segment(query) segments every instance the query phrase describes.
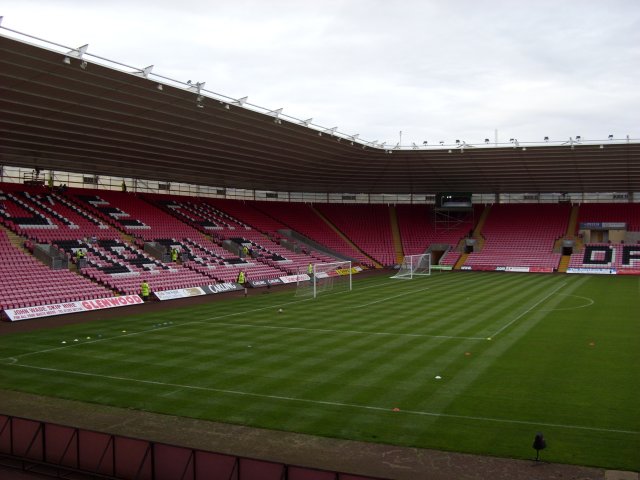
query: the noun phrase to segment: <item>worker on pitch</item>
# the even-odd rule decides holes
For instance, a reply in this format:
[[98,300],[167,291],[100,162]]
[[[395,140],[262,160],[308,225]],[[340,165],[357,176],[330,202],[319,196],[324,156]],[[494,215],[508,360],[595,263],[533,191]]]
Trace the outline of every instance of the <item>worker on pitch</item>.
[[246,274],[244,271],[240,271],[237,278],[237,283],[244,286],[244,284],[246,283],[247,277],[246,279]]
[[140,289],[140,295],[143,301],[145,302],[149,300],[150,291],[151,291],[150,287],[146,279],[144,279],[141,284]]

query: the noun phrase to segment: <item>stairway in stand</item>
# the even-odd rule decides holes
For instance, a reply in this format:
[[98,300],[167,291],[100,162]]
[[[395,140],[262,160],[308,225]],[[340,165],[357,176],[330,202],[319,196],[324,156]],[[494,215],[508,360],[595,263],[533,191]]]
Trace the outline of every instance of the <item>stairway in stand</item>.
[[391,228],[392,232],[395,255],[397,264],[402,264],[404,258],[404,254],[401,237],[398,221],[397,214],[395,206],[390,205],[389,208]]
[[353,249],[359,252],[369,258],[373,264],[375,268],[382,268],[381,264],[372,258],[363,251],[355,244],[339,229],[326,217],[317,209],[313,206],[310,206],[311,210],[339,236]]
[[558,272],[562,273],[566,273],[567,270],[570,262],[571,256],[569,255],[563,255],[560,260],[558,268]]
[[1,228],[6,232],[7,236],[11,243],[13,245],[20,250],[29,255],[32,253],[26,249],[24,245],[25,241],[25,238],[15,233],[3,225],[0,225],[0,229]]
[[456,262],[454,266],[454,270],[460,270],[466,261],[468,257],[468,255],[467,253],[463,253]]

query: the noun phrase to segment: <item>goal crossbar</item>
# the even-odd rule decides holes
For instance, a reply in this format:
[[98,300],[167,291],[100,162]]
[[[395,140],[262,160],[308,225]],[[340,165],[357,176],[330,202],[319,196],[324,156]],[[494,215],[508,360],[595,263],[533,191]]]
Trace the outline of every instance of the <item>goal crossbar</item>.
[[390,278],[398,279],[411,279],[417,276],[429,276],[431,273],[431,256],[429,252],[425,254],[413,255],[406,255],[403,259],[403,261],[397,273]]

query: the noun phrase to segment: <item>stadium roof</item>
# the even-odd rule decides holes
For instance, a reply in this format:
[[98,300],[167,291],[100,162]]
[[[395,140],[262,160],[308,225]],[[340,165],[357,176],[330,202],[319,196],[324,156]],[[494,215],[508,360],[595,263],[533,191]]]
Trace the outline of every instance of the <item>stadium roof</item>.
[[208,94],[200,83],[184,84],[140,70],[117,69],[80,49],[62,51],[0,35],[0,163],[5,165],[223,187],[296,192],[404,193],[433,193],[452,190],[479,193],[600,192],[640,192],[640,143],[624,140],[589,143],[571,142],[564,144],[513,144],[498,146],[389,147],[367,142],[282,115],[280,111],[258,111],[244,102]]

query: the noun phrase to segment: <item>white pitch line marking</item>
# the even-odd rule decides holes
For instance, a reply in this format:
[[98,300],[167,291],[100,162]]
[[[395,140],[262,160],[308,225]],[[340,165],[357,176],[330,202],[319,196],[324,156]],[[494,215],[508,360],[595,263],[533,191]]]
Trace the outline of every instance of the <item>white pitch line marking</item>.
[[[391,412],[391,407],[380,407],[358,404],[306,399],[276,395],[271,395],[231,390],[155,381],[135,379],[124,377],[44,367],[20,364],[14,364],[15,367],[82,376],[153,385],[173,388],[213,392],[225,394],[285,401],[361,409],[384,412]],[[614,429],[576,425],[557,424],[545,422],[537,422],[486,417],[460,415],[410,410],[401,410],[401,413],[423,416],[462,419],[467,420],[538,426],[561,428],[576,430],[582,430],[636,435],[640,435],[640,431]]]
[[573,307],[560,308],[544,309],[540,311],[557,311],[572,310],[589,307],[595,303],[595,302],[592,298],[577,295],[565,294],[555,294],[558,296],[573,297],[581,299],[586,300],[587,303]]
[[343,333],[369,335],[390,336],[398,336],[419,337],[452,339],[475,340],[485,340],[485,337],[474,337],[452,336],[438,335],[405,333],[383,332],[374,332],[362,331],[346,330],[320,329],[300,327],[293,327],[251,324],[227,323],[217,322],[200,322],[207,325],[215,325],[233,327],[249,327],[254,328],[277,329],[300,331],[304,331],[330,333]]
[[387,301],[396,298],[423,291],[431,289],[429,288],[431,287],[427,287],[425,288],[411,291],[388,297],[368,303],[352,307],[351,306],[352,309],[365,307]]
[[489,336],[489,338],[493,338],[524,316],[540,304],[556,293],[559,290],[567,284],[564,281],[560,286],[544,297],[526,310],[512,320],[496,331],[496,332]]

